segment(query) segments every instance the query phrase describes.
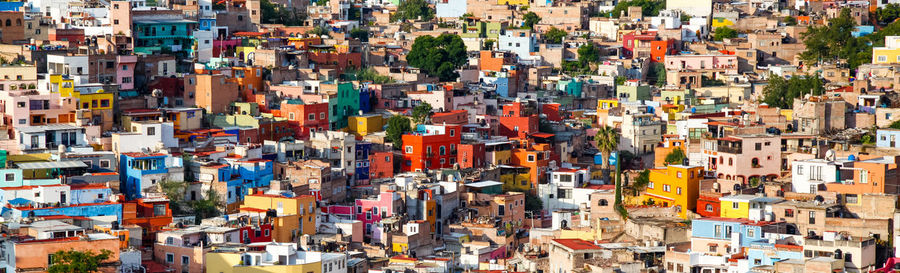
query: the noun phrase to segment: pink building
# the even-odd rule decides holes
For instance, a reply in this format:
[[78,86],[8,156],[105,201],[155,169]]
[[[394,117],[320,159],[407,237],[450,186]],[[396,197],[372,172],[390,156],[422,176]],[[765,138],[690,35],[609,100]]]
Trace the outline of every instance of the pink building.
[[373,234],[374,228],[373,229],[374,224],[386,218],[392,217],[401,211],[403,204],[400,195],[393,191],[386,191],[381,193],[374,199],[357,199],[355,202],[355,212],[357,220],[362,221],[365,227],[365,235],[368,237],[379,238],[380,234]]
[[0,108],[4,116],[2,124],[8,126],[15,128],[26,126],[34,126],[58,123],[66,123],[75,122],[74,117],[75,105],[70,97],[61,101],[59,93],[41,93],[35,90],[36,85],[36,81],[19,81],[8,80],[4,81],[0,81]]
[[414,100],[418,100],[422,102],[430,104],[435,112],[442,112],[450,110],[450,103],[452,99],[452,91],[444,90],[443,86],[436,86],[436,90],[427,91],[423,91],[407,92],[408,97]]
[[782,163],[781,156],[781,137],[776,135],[743,135],[704,140],[703,154],[706,158],[706,169],[714,175],[719,181],[723,190],[731,190],[737,185],[746,185],[770,180],[779,177]]
[[137,56],[117,56],[116,78],[117,82],[120,86],[120,90],[130,90],[134,89],[134,74],[135,66],[137,62]]
[[738,74],[738,63],[737,56],[731,55],[673,55],[669,56],[666,56],[665,63],[666,70],[702,70],[723,70],[724,73],[729,74]]

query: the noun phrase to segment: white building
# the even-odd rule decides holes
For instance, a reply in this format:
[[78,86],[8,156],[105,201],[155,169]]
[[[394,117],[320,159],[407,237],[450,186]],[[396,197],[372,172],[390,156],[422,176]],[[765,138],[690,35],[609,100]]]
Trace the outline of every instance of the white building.
[[68,147],[86,146],[87,142],[85,134],[86,129],[84,127],[67,124],[48,124],[50,125],[30,126],[20,127],[16,129],[19,140],[19,151],[42,151],[40,150],[55,152],[59,145],[64,145]]
[[840,174],[841,169],[843,165],[843,161],[831,161],[823,159],[809,159],[807,160],[799,160],[792,163],[791,175],[792,179],[792,191],[799,193],[816,193],[826,183],[833,183],[842,181]]
[[135,121],[131,123],[132,128],[128,128],[131,132],[112,133],[112,141],[113,151],[117,153],[140,152],[148,150],[157,150],[160,148],[165,148],[178,147],[178,140],[174,136],[174,128],[172,122],[145,121]]
[[543,203],[545,209],[549,211],[579,209],[582,204],[589,204],[590,200],[590,194],[598,190],[597,189],[583,188],[584,184],[590,180],[590,171],[586,169],[559,169],[551,173],[550,184],[538,184],[538,193]]
[[655,119],[656,115],[651,113],[651,107],[640,102],[635,103],[623,103],[623,107],[627,110],[622,114],[621,133],[618,150],[626,150],[631,152],[636,155],[641,155],[653,152],[656,145],[662,140],[663,128],[664,123]]
[[676,29],[681,27],[681,20],[682,10],[676,10],[668,9],[660,11],[658,15],[650,18],[650,25],[652,28],[663,29]]
[[504,34],[499,36],[498,45],[499,50],[515,53],[519,59],[528,59],[533,52],[537,52],[539,51],[536,34],[527,29],[515,29],[511,30],[507,30]]
[[467,0],[439,0],[435,2],[436,10],[436,16],[440,18],[458,18],[467,12]]
[[672,10],[680,10],[693,17],[710,17],[712,13],[713,7],[713,0],[666,0],[666,8]]

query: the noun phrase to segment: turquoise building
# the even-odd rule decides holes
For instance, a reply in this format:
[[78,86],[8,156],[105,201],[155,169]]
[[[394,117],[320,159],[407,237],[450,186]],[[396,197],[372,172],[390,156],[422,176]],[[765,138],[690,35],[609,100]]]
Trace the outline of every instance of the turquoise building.
[[139,54],[172,53],[188,57],[193,55],[193,30],[198,26],[196,21],[181,19],[163,19],[159,20],[138,20],[134,22],[134,53]]
[[343,82],[337,84],[337,94],[331,96],[328,102],[330,111],[329,119],[331,130],[338,130],[348,126],[348,118],[351,116],[357,115],[359,110],[359,101],[360,99],[359,90],[355,88],[351,82]]

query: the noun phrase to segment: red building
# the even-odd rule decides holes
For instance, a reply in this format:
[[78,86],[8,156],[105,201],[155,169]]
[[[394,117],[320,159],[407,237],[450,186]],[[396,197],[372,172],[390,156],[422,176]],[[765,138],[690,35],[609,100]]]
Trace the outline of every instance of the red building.
[[485,157],[485,144],[481,142],[474,143],[464,143],[459,145],[458,157],[459,167],[463,169],[468,168],[482,168],[486,166]]
[[169,200],[165,198],[141,198],[123,203],[122,218],[123,226],[137,225],[143,229],[143,242],[151,244],[155,241],[155,233],[172,223],[172,212],[169,206]]
[[255,223],[257,224],[243,226],[238,229],[242,230],[239,233],[241,237],[240,240],[245,243],[268,242],[272,242],[272,223]]
[[534,114],[529,114],[525,113],[525,110],[520,102],[515,102],[501,106],[503,107],[499,119],[498,135],[513,138],[527,138],[528,134],[539,132],[539,117]]
[[375,152],[370,155],[369,159],[370,163],[369,168],[370,175],[369,179],[392,178],[394,173],[394,156],[393,152],[387,151],[389,152]]
[[641,48],[649,48],[652,41],[656,40],[657,33],[654,31],[636,31],[629,33],[625,34],[622,36],[624,52],[623,52],[626,57],[629,58],[633,57],[635,50]]
[[301,101],[297,100],[286,100],[281,103],[280,110],[272,112],[277,116],[287,118],[289,124],[293,129],[295,137],[299,139],[308,139],[311,130],[322,131],[329,129],[328,103],[313,103],[305,104]]
[[723,195],[718,193],[701,192],[701,193],[697,201],[696,213],[704,217],[720,217],[720,203],[719,198]]
[[468,111],[464,110],[453,110],[453,111],[434,113],[431,118],[432,124],[453,124],[462,125],[468,123]]
[[361,64],[361,53],[357,52],[343,52],[334,49],[334,46],[328,45],[310,45],[311,50],[307,55],[310,63],[315,63],[317,68],[322,69],[335,69],[338,74],[343,73],[344,70],[348,68],[358,68]]
[[559,122],[563,120],[563,118],[560,111],[560,107],[561,105],[557,103],[547,103],[542,105],[542,114],[546,115],[548,121],[554,121]]
[[457,149],[461,140],[462,127],[458,125],[423,125],[421,131],[402,136],[402,142],[404,146],[402,150],[403,160],[401,164],[401,168],[404,172],[413,171],[423,171],[427,169],[451,168],[456,162],[457,158]]
[[676,50],[675,45],[675,40],[670,38],[671,39],[659,41],[651,41],[650,43],[651,51],[650,49],[651,61],[653,62],[664,63],[666,55],[671,55],[675,54]]

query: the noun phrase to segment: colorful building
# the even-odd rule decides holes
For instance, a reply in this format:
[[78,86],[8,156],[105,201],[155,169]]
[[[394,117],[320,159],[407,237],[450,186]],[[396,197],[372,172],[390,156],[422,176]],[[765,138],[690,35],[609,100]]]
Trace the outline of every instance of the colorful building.
[[643,196],[655,204],[664,207],[673,207],[679,216],[686,219],[689,211],[693,211],[696,207],[697,201],[699,194],[699,183],[702,177],[702,167],[698,166],[670,165],[663,169],[650,169],[650,182]]
[[244,197],[244,201],[240,208],[241,211],[250,212],[256,212],[273,210],[278,215],[272,220],[273,230],[272,239],[277,242],[295,242],[301,236],[307,234],[311,235],[316,233],[316,212],[317,204],[314,196],[310,195],[305,195],[290,197],[279,195],[275,195],[250,192],[252,193]]
[[377,132],[383,131],[383,127],[387,121],[380,115],[366,115],[364,116],[350,116],[348,121],[349,125],[349,132],[357,136],[365,136]]
[[456,163],[458,150],[457,149],[461,139],[462,127],[457,125],[418,125],[416,132],[408,134],[402,135],[402,142],[404,146],[402,150],[403,158],[403,162],[401,162],[401,170],[406,171],[422,171],[428,169],[436,169],[452,167]]

